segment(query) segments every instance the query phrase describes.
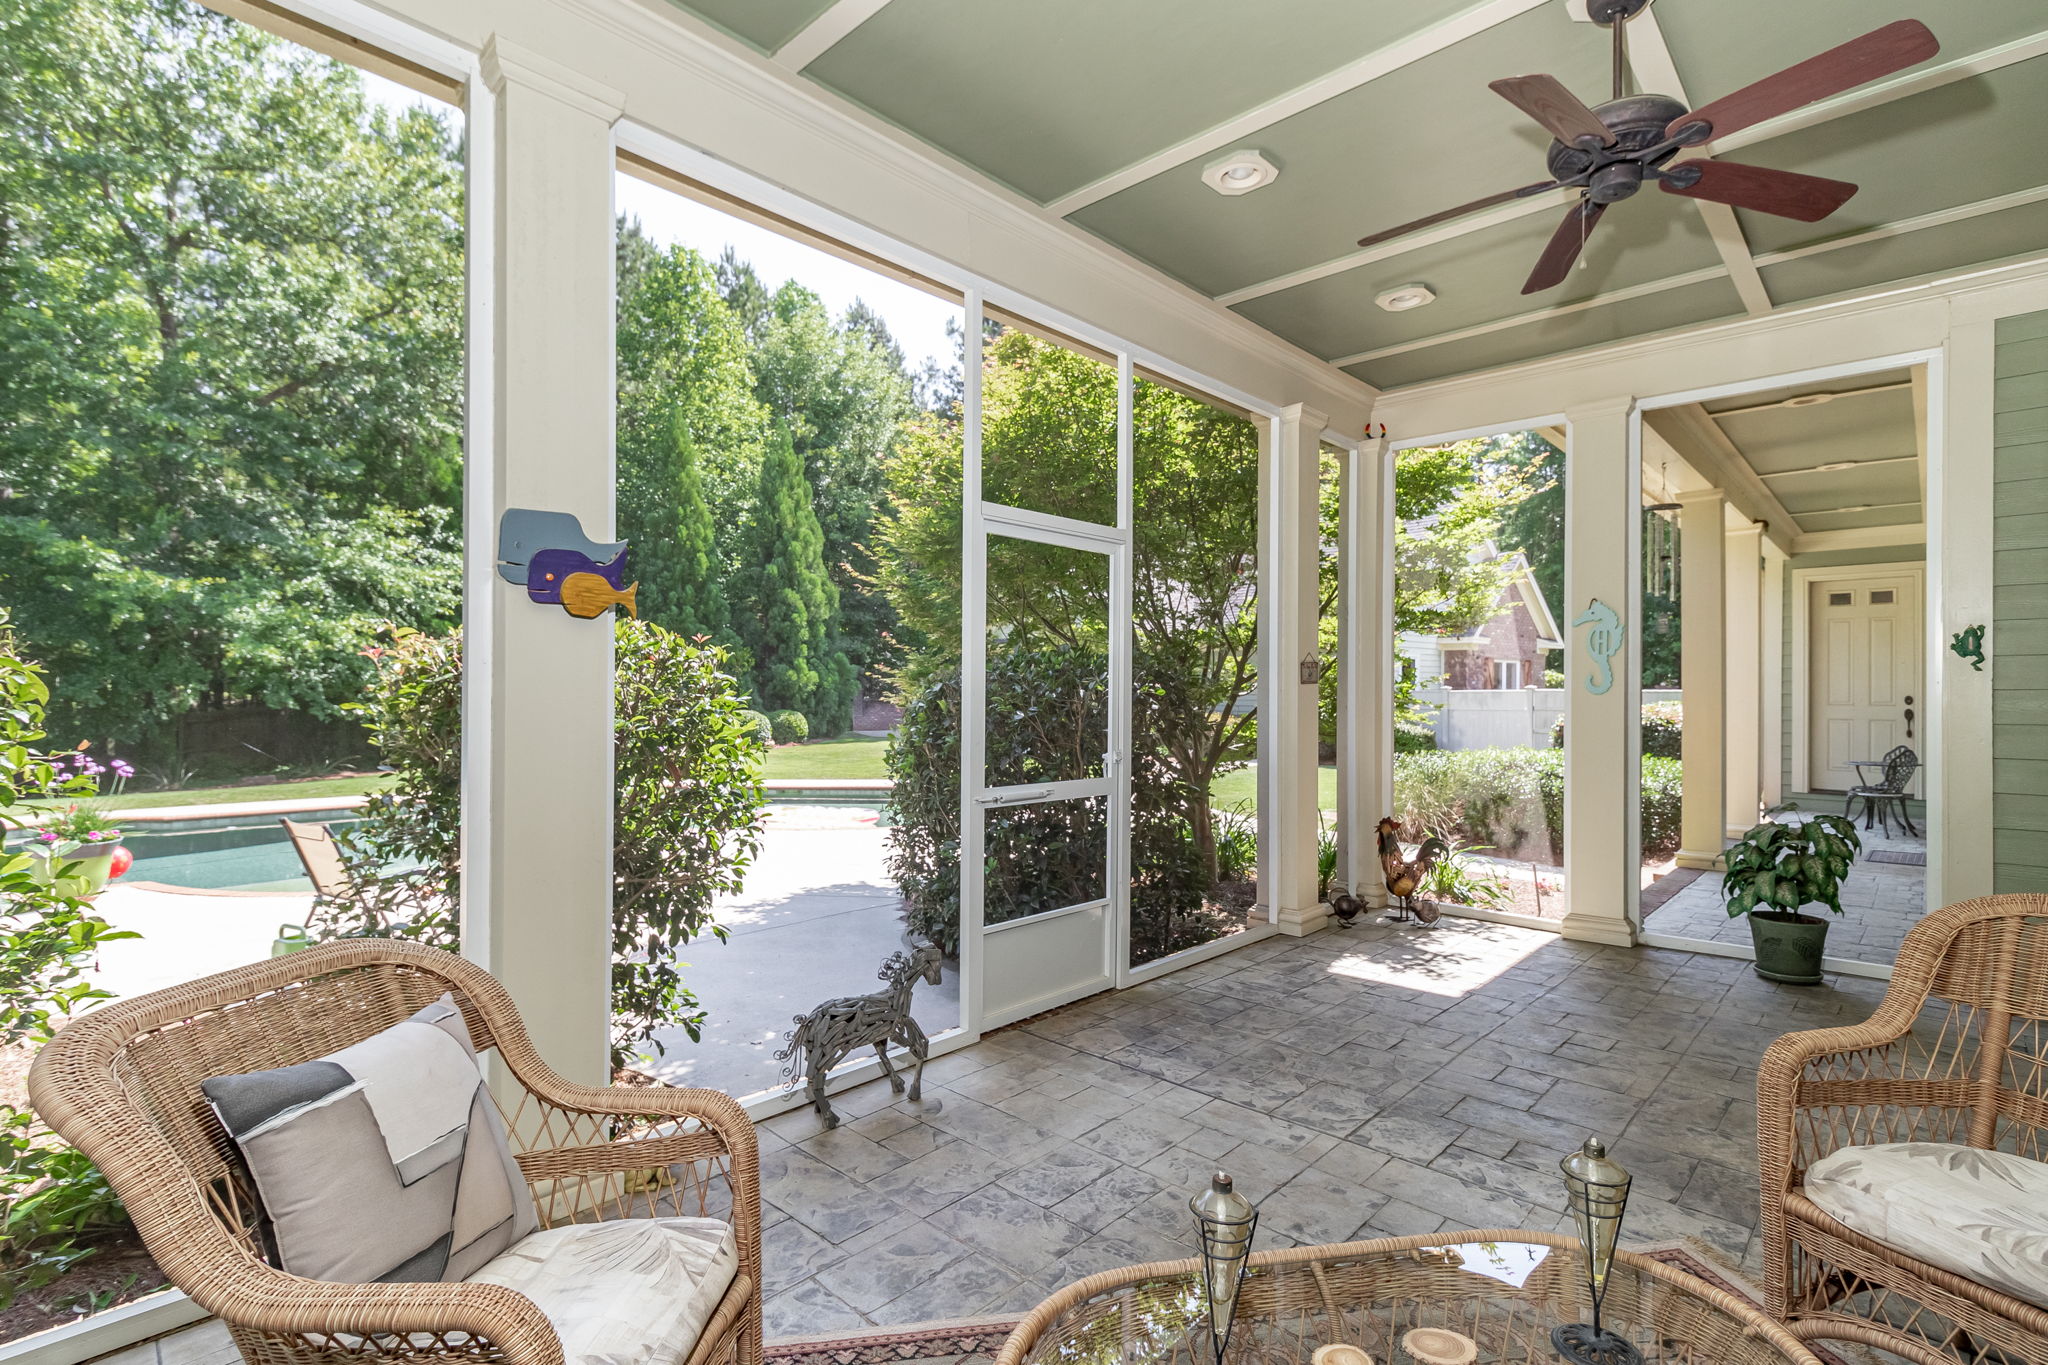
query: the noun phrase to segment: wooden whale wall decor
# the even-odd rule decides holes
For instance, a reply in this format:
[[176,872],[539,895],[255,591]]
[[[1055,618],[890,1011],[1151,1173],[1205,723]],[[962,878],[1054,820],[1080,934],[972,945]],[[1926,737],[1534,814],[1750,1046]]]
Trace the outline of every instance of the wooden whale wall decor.
[[559,605],[572,616],[590,620],[616,604],[637,618],[637,584],[625,584],[629,546],[624,542],[599,542],[589,539],[573,514],[526,509],[507,509],[501,518],[498,554],[500,577],[525,587],[531,601]]

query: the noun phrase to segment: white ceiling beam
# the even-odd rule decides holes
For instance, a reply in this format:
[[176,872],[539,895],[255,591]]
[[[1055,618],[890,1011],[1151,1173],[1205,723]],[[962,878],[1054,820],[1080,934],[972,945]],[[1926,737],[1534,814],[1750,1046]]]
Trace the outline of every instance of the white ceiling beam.
[[[1569,304],[1551,306],[1444,333],[1436,334],[1329,360],[1339,368],[1526,325],[1617,302],[1677,289],[1726,275],[1726,268],[1718,265],[1602,294]],[[1754,260],[1760,268],[1856,246],[1872,241],[1946,225],[2048,199],[2048,184],[1908,219],[1881,225],[1793,249],[1757,255]]]
[[1926,538],[1925,526],[1919,521],[1885,526],[1809,532],[1794,538],[1791,554],[1922,544]]
[[774,52],[772,61],[792,71],[801,71],[884,8],[890,0],[837,0]]
[[1923,362],[1914,366],[1911,372],[1912,397],[1915,435],[1915,460],[1917,465],[1920,501],[1924,509],[1927,497],[1929,406],[1928,369]]
[[[1746,310],[1753,315],[1768,314],[1774,308],[1733,208],[1704,199],[1692,200]],[[1653,10],[1645,10],[1627,25],[1628,61],[1641,89],[1661,92],[1692,108],[1693,102],[1685,90],[1667,41],[1662,33]]]
[[[1879,384],[1853,388],[1815,390],[1828,394],[1830,402],[1864,396],[1870,396],[1899,391],[1909,387],[1909,380],[1896,383]],[[1715,409],[1712,414],[1718,420],[1751,413],[1813,405],[1786,399],[1780,399],[1767,402]]]
[[1227,306],[1345,272],[1376,261],[1402,255],[1418,249],[1532,215],[1558,214],[1578,192],[1558,190],[1507,203],[1449,223],[1441,224],[1392,241],[1380,243],[1313,266],[1217,296],[1214,300]]
[[1990,48],[1902,74],[1800,108],[1705,144],[1703,149],[1713,154],[1725,153],[1862,112],[2043,55],[2048,53],[2048,31],[2042,31]]
[[1700,403],[1645,410],[1642,419],[1696,471],[1726,496],[1732,507],[1752,521],[1765,523],[1764,535],[1789,554],[1802,528]]
[[1047,204],[1051,213],[1066,216],[1184,162],[1229,147],[1278,122],[1401,69],[1507,21],[1549,4],[1554,0],[1489,0],[1338,68],[1287,93],[1108,174]]
[[[1792,469],[1764,472],[1758,476],[1765,480],[1783,479],[1820,474],[1832,474],[1848,471],[1839,469],[1813,466]],[[1856,460],[1849,463],[1852,468],[1859,471],[1875,467],[1917,460],[1917,455]],[[1709,414],[1716,417],[1722,414]]]
[[[1715,154],[1725,153],[1861,112],[2048,53],[2048,30],[1829,99],[1820,101],[1706,144],[1702,150]],[[1510,204],[1385,243],[1218,295],[1217,301],[1231,305],[1491,227],[1499,223],[1554,207],[1561,199],[1542,196]],[[1754,258],[1757,266],[1792,257]]]

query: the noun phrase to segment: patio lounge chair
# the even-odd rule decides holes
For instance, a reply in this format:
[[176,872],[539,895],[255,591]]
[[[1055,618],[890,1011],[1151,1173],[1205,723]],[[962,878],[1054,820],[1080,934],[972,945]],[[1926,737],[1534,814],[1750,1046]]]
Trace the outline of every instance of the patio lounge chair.
[[[1895,811],[1909,834],[1918,835],[1908,810],[1908,787],[1919,763],[1916,753],[1908,746],[1899,745],[1887,752],[1879,762],[1882,774],[1879,782],[1852,787],[1845,802],[1845,818],[1853,818],[1855,804],[1860,798],[1865,804],[1865,829],[1871,828],[1873,817],[1879,822],[1888,836],[1891,831],[1891,814]],[[1871,765],[1857,763],[1858,777],[1863,777],[1863,768]]]
[[1800,1336],[1860,1341],[1919,1362],[2048,1362],[2048,1176],[2048,895],[2006,895],[1963,902],[1927,916],[1904,940],[1885,999],[1867,1023],[1787,1034],[1766,1050],[1758,1076],[1758,1129],[1768,1307]]
[[[101,1167],[169,1281],[224,1321],[249,1365],[391,1361],[573,1365],[601,1357],[617,1365],[756,1365],[760,1358],[760,1209],[756,1135],[742,1108],[725,1094],[695,1088],[590,1088],[565,1082],[537,1054],[508,995],[492,976],[457,956],[412,943],[353,938],[108,1005],[76,1018],[40,1051],[30,1074],[30,1096],[42,1118]],[[498,1170],[507,1196],[522,1176],[534,1204],[493,1229],[513,1240],[468,1282],[413,1275],[410,1283],[311,1279],[277,1268],[286,1208],[266,1213],[243,1156],[200,1086],[208,1079],[304,1065],[317,1060],[345,1077],[330,1056],[429,1016],[445,1041],[463,1025],[477,1053],[497,1052],[495,1095],[511,1154],[495,1163],[457,1162],[457,1227],[473,1171]],[[688,1219],[691,1234],[720,1241],[719,1277],[677,1277],[676,1259],[646,1256],[645,1243],[686,1225],[647,1221]],[[323,1155],[343,1169],[382,1169],[391,1189],[389,1157],[375,1137],[373,1158],[356,1146]],[[273,1128],[318,1105],[304,1105],[261,1125]],[[370,1181],[362,1199],[390,1197]]]
[[321,921],[323,914],[337,914],[347,932],[362,935],[407,937],[407,924],[437,925],[451,921],[456,909],[442,889],[434,868],[418,868],[374,878],[359,886],[328,824],[296,821],[280,817],[280,821],[315,892],[313,921]]

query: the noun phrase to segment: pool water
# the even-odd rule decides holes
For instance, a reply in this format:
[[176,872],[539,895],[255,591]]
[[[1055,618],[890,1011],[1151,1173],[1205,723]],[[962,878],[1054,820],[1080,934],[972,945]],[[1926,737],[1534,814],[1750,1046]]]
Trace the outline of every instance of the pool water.
[[[311,894],[312,888],[277,816],[239,816],[128,824],[123,841],[134,854],[135,864],[122,883],[148,882],[181,888]],[[351,808],[293,813],[293,820],[342,828],[359,822],[359,813]]]

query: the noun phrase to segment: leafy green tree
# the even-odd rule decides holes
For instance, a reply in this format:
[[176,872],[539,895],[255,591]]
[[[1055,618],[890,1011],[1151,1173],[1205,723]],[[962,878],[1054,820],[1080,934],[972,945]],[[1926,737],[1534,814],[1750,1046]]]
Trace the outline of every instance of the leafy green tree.
[[632,570],[640,585],[638,600],[641,618],[693,639],[701,637],[727,645],[734,641],[723,583],[725,572],[718,550],[715,520],[704,494],[700,458],[685,415],[679,410],[673,416],[666,460],[635,460],[630,484],[622,471],[619,490],[622,525],[628,500],[648,499],[631,519],[639,535]]
[[59,734],[138,743],[187,710],[245,699],[330,716],[365,680],[363,650],[384,618],[445,627],[457,611],[462,353],[462,172],[452,116],[368,108],[357,73],[184,0],[22,0],[0,9],[0,355],[0,582],[25,640],[61,683],[49,722]]
[[743,514],[752,501],[767,424],[765,411],[755,399],[747,333],[721,296],[713,268],[700,254],[684,246],[658,246],[631,220],[622,220],[618,227],[616,444],[619,534],[633,543],[633,572],[648,584],[649,618],[683,629],[685,588],[708,592],[696,546],[683,527],[688,496],[677,424],[686,429],[694,455],[698,495],[713,512],[714,564],[723,594],[740,557]]
[[778,425],[763,459],[751,518],[746,527],[746,559],[738,575],[739,633],[752,653],[756,707],[765,710],[793,709],[805,713],[814,734],[834,737],[849,728],[856,679],[852,666],[837,644],[838,589],[825,569],[823,533],[812,505],[810,485],[787,429]]

